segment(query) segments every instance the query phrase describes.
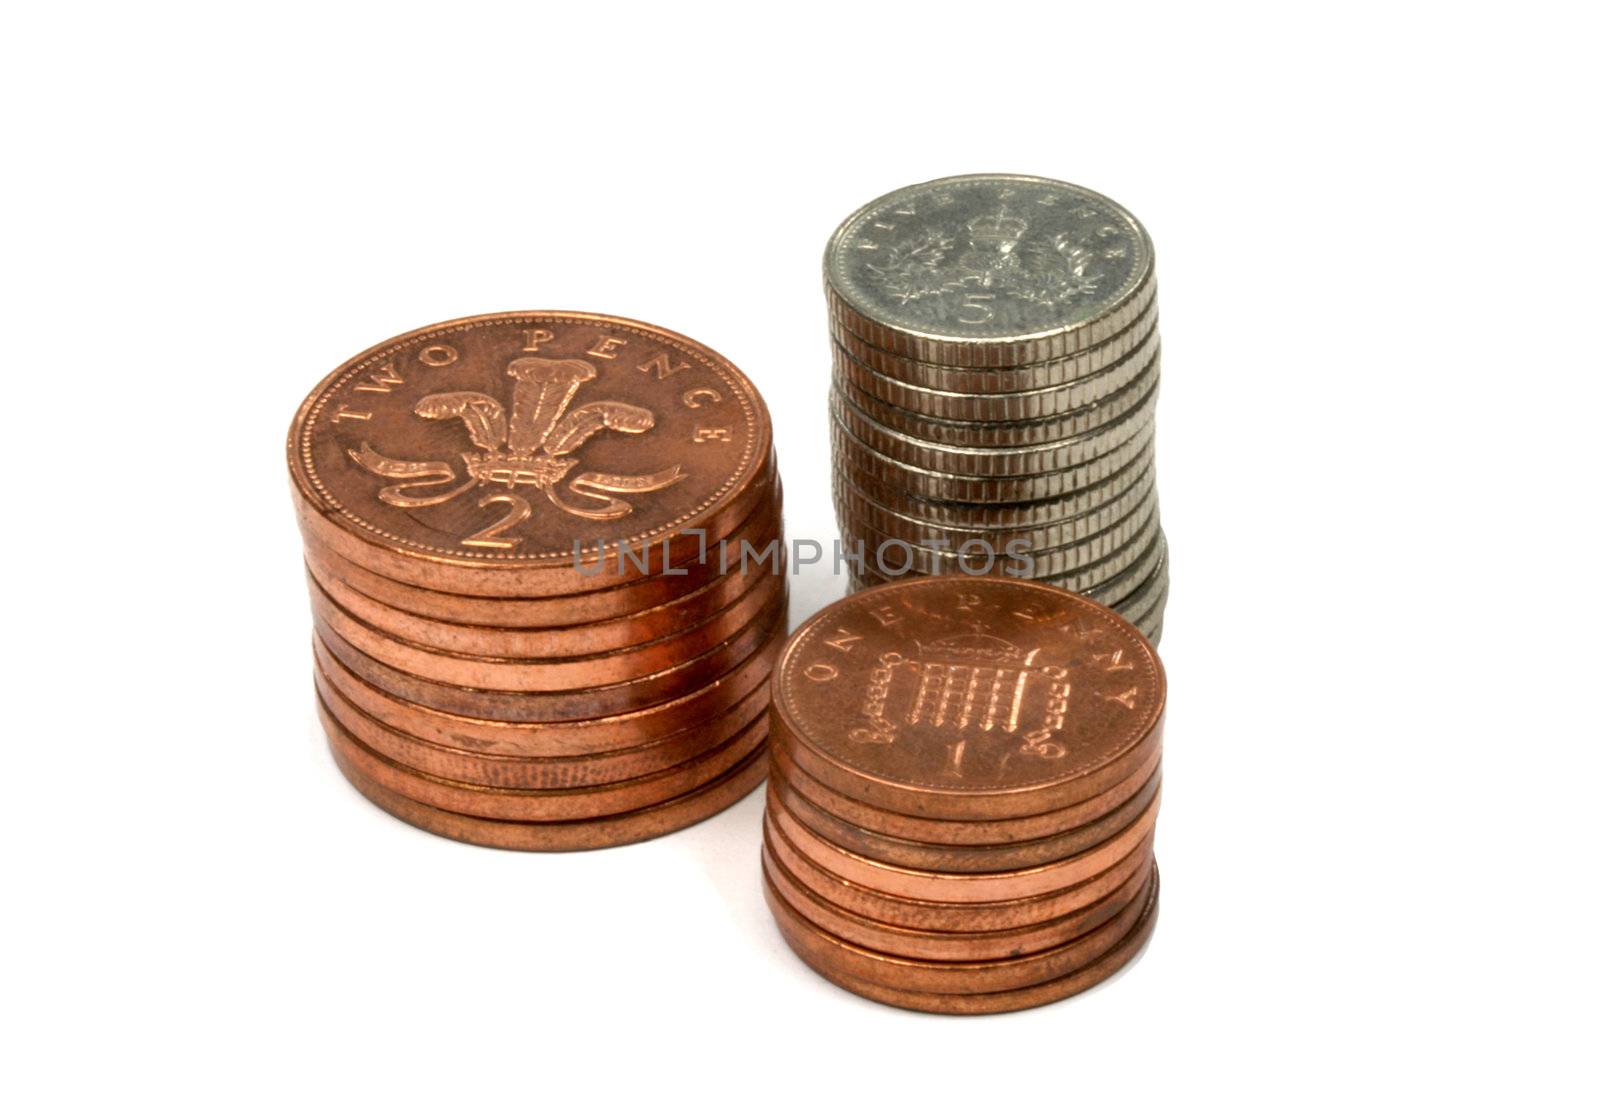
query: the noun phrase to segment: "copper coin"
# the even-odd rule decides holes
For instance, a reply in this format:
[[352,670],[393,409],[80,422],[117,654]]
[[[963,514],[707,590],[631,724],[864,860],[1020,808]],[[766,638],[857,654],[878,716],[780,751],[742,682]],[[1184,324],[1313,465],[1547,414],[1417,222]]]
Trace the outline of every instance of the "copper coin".
[[784,901],[806,920],[844,940],[872,950],[914,959],[963,961],[1017,957],[1041,951],[1084,935],[1111,919],[1135,898],[1145,884],[1153,857],[1144,855],[1139,866],[1105,897],[1063,917],[1024,928],[982,933],[949,933],[885,925],[839,907],[802,885],[767,848],[763,848],[764,872]]
[[[1166,597],[1165,543],[1158,550],[1157,565],[1150,578],[1133,592],[1119,600],[1108,604],[1110,608],[1126,618],[1142,632],[1153,647],[1159,644]],[[877,581],[858,575],[852,571],[849,575],[847,593],[854,594],[880,585]],[[1057,581],[1051,585],[1064,586]]]
[[1159,659],[1135,627],[1097,603],[1052,587],[1015,580],[947,576],[900,581],[844,598],[809,619],[790,639],[774,672],[773,707],[782,724],[788,752],[801,768],[837,791],[878,807],[918,817],[987,820],[1037,814],[1085,801],[1130,774],[1130,757],[1160,738],[1166,685]]
[[764,840],[767,848],[784,863],[786,869],[818,896],[852,912],[889,925],[945,932],[988,932],[1029,927],[1061,918],[1101,899],[1127,878],[1152,850],[1148,843],[1097,875],[1063,891],[1006,902],[957,903],[920,900],[880,892],[843,879],[818,866],[798,850],[768,814],[764,822]]
[[371,802],[402,821],[444,837],[483,846],[528,851],[567,851],[608,847],[659,837],[694,824],[731,806],[758,786],[765,776],[766,758],[760,749],[718,779],[698,789],[658,805],[608,817],[581,820],[536,822],[487,819],[445,811],[413,800],[386,787],[368,777],[334,747],[334,760],[351,784]]
[[1004,844],[974,845],[933,845],[910,841],[860,828],[821,809],[787,786],[783,774],[774,767],[769,774],[769,802],[780,801],[793,816],[820,838],[871,860],[897,866],[948,873],[994,873],[1051,863],[1070,858],[1106,841],[1132,824],[1152,803],[1160,787],[1159,772],[1149,778],[1134,797],[1096,821],[1041,840]]
[[727,711],[690,728],[644,745],[595,755],[541,758],[482,752],[468,752],[430,742],[387,726],[364,712],[334,687],[319,666],[314,676],[321,701],[340,724],[364,745],[408,768],[449,781],[491,787],[527,789],[555,789],[594,786],[636,779],[682,765],[728,740],[763,715],[768,699],[766,686],[757,687]]
[[373,599],[308,554],[307,570],[323,593],[354,618],[393,638],[434,651],[515,660],[560,659],[610,653],[667,640],[709,622],[766,579],[783,573],[787,561],[782,547],[777,547],[770,562],[759,566],[731,564],[727,573],[714,575],[696,587],[687,588],[669,603],[604,619],[598,617],[578,625],[551,627],[512,627],[472,625],[458,617],[441,619],[418,616]]
[[480,626],[423,618],[380,603],[329,574],[308,556],[307,569],[318,586],[337,606],[361,622],[395,639],[441,652],[509,659],[543,659],[580,657],[632,648],[673,637],[707,621],[752,589],[763,573],[743,574],[734,571],[672,602],[641,613],[575,626],[527,629]]
[[794,845],[817,864],[842,879],[886,893],[921,900],[975,903],[1016,899],[1062,890],[1100,873],[1144,845],[1152,836],[1159,807],[1159,794],[1128,827],[1102,843],[1065,859],[1001,872],[949,873],[917,869],[873,860],[827,841],[799,822],[781,802],[768,800],[768,814]]
[[1140,754],[1131,774],[1091,799],[1059,811],[1029,817],[986,821],[948,821],[908,816],[866,805],[833,791],[798,768],[786,754],[780,725],[768,734],[775,773],[781,773],[787,785],[814,805],[859,828],[923,844],[979,846],[1030,842],[1070,831],[1099,819],[1137,795],[1159,769],[1161,748],[1159,741]]
[[785,637],[772,631],[755,653],[729,672],[702,685],[686,695],[643,710],[569,722],[517,723],[477,719],[435,710],[399,699],[363,681],[331,653],[321,639],[313,635],[314,658],[320,677],[366,715],[417,740],[451,750],[510,759],[529,758],[578,760],[604,756],[625,757],[648,752],[653,746],[675,740],[765,688],[770,667]]
[[[1083,812],[1104,807],[1103,812],[1119,803],[1107,800],[1107,796],[1122,793],[1131,778],[1158,760],[1162,751],[1162,732],[1159,725],[1151,738],[1101,770],[1098,778],[1103,788],[1095,795],[1057,809],[1023,816],[943,820],[951,836],[962,836],[963,840],[974,836],[1011,835],[1009,831],[1078,819]],[[866,809],[900,817],[906,826],[939,824],[939,816],[920,816],[899,811],[884,811],[873,794],[859,798],[839,789],[857,784],[852,775],[838,773],[834,765],[796,738],[774,709],[773,716],[773,747],[795,765],[797,777],[806,781],[819,780],[831,793],[840,793],[852,809]],[[1021,840],[1036,840],[1030,833]],[[1061,832],[1071,827],[1063,824]]]
[[763,879],[768,901],[787,941],[797,950],[805,948],[807,962],[823,961],[835,972],[897,989],[947,994],[987,993],[1038,985],[1083,968],[1111,951],[1135,928],[1156,888],[1153,876],[1146,881],[1131,903],[1096,929],[1053,947],[1018,957],[965,961],[935,961],[891,955],[852,944],[808,921],[776,891],[769,879]]
[[478,718],[515,722],[551,722],[590,718],[646,709],[686,694],[729,671],[765,644],[769,635],[786,622],[787,598],[781,592],[763,612],[711,649],[676,666],[637,679],[562,692],[509,692],[475,689],[420,677],[377,661],[335,633],[320,618],[313,621],[325,646],[360,678],[390,694],[436,710]]
[[765,720],[758,719],[720,745],[683,764],[641,778],[596,786],[540,790],[489,787],[457,783],[409,769],[365,746],[348,732],[318,699],[318,710],[329,745],[363,774],[388,789],[419,802],[452,812],[491,819],[530,821],[560,821],[608,816],[659,804],[689,792],[716,779],[764,745]]
[[973,994],[930,993],[887,986],[839,971],[826,957],[811,954],[809,943],[790,941],[791,947],[812,969],[842,988],[874,1001],[920,1012],[971,1015],[1008,1012],[1040,1006],[1074,996],[1106,981],[1132,962],[1144,948],[1153,932],[1159,911],[1159,873],[1151,873],[1158,888],[1148,895],[1138,920],[1120,942],[1087,966],[1043,983],[1017,989]]
[[[301,524],[318,542],[382,575],[440,591],[516,597],[578,593],[657,573],[665,562],[662,543],[698,530],[714,540],[727,533],[767,491],[771,446],[770,417],[750,381],[734,365],[699,343],[658,327],[609,316],[569,312],[519,312],[463,318],[409,332],[357,355],[324,379],[301,406],[289,434],[288,451]],[[650,552],[643,567],[629,565],[617,552],[620,541]],[[591,576],[573,570],[575,563],[592,562],[607,569]]]
[[563,656],[529,660],[470,655],[426,648],[380,631],[337,604],[308,574],[311,605],[318,620],[374,658],[423,678],[486,690],[524,692],[579,690],[599,684],[620,682],[654,674],[714,647],[786,591],[784,576],[764,573],[749,577],[751,587],[710,618],[670,636],[627,648],[589,655]]
[[[769,559],[758,560],[781,538],[781,495],[775,493],[771,502],[764,502],[731,534],[720,543],[707,543],[704,553],[666,574],[583,594],[532,599],[484,598],[428,590],[382,577],[309,540],[305,545],[306,557],[320,581],[335,578],[374,601],[412,616],[474,626],[520,629],[555,628],[616,622],[637,615],[643,625],[658,626],[677,616],[682,608],[695,604],[712,585],[728,586],[727,577],[770,570]],[[623,647],[620,641],[608,647]]]

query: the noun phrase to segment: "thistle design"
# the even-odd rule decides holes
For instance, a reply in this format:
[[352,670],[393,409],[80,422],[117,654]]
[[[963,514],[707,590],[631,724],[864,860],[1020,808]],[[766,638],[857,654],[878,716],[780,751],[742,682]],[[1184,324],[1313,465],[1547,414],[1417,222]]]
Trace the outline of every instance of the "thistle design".
[[[358,465],[380,477],[400,481],[379,489],[379,500],[399,508],[416,508],[442,504],[473,488],[504,487],[506,492],[487,495],[479,504],[503,503],[510,507],[505,519],[462,543],[503,548],[513,546],[520,538],[498,538],[503,529],[530,516],[532,508],[514,489],[524,485],[537,488],[557,507],[573,515],[596,520],[613,520],[631,513],[634,505],[616,497],[661,490],[685,478],[679,464],[644,475],[624,475],[585,471],[566,479],[579,460],[572,454],[603,428],[636,435],[653,428],[656,417],[645,408],[617,401],[600,401],[566,409],[582,384],[597,375],[593,366],[581,360],[520,357],[511,361],[506,372],[514,381],[509,421],[503,405],[490,395],[471,391],[443,392],[421,398],[413,409],[418,416],[432,420],[459,418],[477,452],[464,452],[465,479],[460,478],[450,461],[405,461],[382,456],[365,443],[347,452]],[[449,490],[432,495],[416,491],[453,484]]]
[[870,280],[879,284],[886,293],[902,305],[930,296],[943,295],[947,279],[940,270],[947,254],[954,245],[954,240],[936,230],[929,230],[900,243],[888,245],[879,263],[868,263],[865,267]]

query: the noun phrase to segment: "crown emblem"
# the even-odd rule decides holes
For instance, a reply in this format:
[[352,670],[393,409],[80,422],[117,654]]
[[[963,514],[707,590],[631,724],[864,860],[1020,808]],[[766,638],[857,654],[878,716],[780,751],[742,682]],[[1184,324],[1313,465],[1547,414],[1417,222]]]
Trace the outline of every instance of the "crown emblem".
[[[621,475],[586,471],[567,479],[579,462],[572,454],[602,429],[638,435],[655,426],[654,414],[645,408],[617,401],[593,402],[567,410],[578,389],[597,374],[593,366],[581,360],[520,357],[509,362],[506,374],[513,379],[510,417],[498,399],[476,391],[441,392],[421,398],[413,408],[416,415],[429,420],[460,419],[476,452],[463,453],[465,480],[449,461],[406,461],[384,457],[366,443],[347,452],[358,466],[383,478],[401,481],[379,489],[378,498],[387,504],[408,509],[442,504],[473,488],[504,487],[507,491],[484,496],[479,507],[501,502],[511,509],[505,518],[522,521],[531,515],[532,507],[515,489],[534,487],[559,509],[579,517],[609,521],[629,514],[634,506],[614,496],[659,491],[685,478],[680,465],[641,475]],[[502,522],[463,540],[462,544],[499,548],[513,547],[521,538],[499,536],[510,523]],[[448,491],[429,494],[417,491],[453,483]]]
[[969,665],[997,665],[1023,667],[1030,666],[1038,650],[1025,652],[1014,644],[998,637],[978,632],[969,632],[949,636],[929,643],[919,649],[919,659],[926,663]]
[[975,244],[993,244],[1002,246],[1008,251],[1017,244],[1027,230],[1028,224],[1024,218],[1008,214],[1003,205],[997,214],[980,216],[968,222],[967,227],[971,241]]
[[[966,221],[909,228],[897,240],[861,242],[872,258],[863,257],[862,282],[879,287],[884,295],[923,320],[936,323],[981,326],[997,319],[1019,325],[1056,318],[1061,307],[1097,290],[1104,275],[1098,261],[1123,254],[1102,253],[1093,245],[1076,245],[1068,232],[1057,233],[1052,240],[1038,240],[1051,224],[1041,227],[1002,203]],[[975,288],[990,293],[985,299],[971,300]],[[964,229],[965,244],[958,244]]]

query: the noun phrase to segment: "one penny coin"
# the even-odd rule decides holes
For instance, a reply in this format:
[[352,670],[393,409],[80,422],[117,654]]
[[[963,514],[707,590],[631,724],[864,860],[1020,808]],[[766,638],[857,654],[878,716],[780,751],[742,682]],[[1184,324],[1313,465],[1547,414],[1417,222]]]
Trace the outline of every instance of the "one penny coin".
[[988,845],[932,845],[909,841],[861,828],[816,806],[787,785],[787,778],[775,768],[770,775],[769,802],[781,802],[793,817],[817,835],[834,844],[869,859],[897,866],[947,873],[993,873],[1056,862],[1081,853],[1112,838],[1139,818],[1153,802],[1161,784],[1159,773],[1152,775],[1132,798],[1098,820],[1057,835],[1033,841]]
[[877,807],[916,817],[979,821],[1036,815],[1087,801],[1129,775],[1140,751],[1159,739],[1165,704],[1165,681],[1159,658],[1134,626],[1093,601],[1042,584],[993,578],[925,577],[888,584],[849,596],[817,613],[792,636],[774,671],[773,705],[789,755],[806,772],[842,794]]
[[1154,830],[1159,804],[1159,798],[1150,802],[1136,820],[1109,840],[1064,860],[1001,872],[947,874],[886,864],[838,847],[799,823],[781,802],[768,802],[768,816],[804,855],[837,877],[887,894],[932,901],[978,903],[1010,900],[1063,890],[1098,874],[1147,844]]
[[1101,900],[1126,878],[1152,853],[1149,843],[1096,875],[1064,890],[1012,901],[968,903],[934,902],[885,893],[845,880],[814,863],[796,848],[769,814],[764,822],[765,845],[797,879],[822,898],[853,912],[888,925],[944,932],[988,932],[1024,928],[1058,919]]
[[1113,950],[1137,926],[1156,890],[1155,878],[1147,878],[1135,899],[1094,930],[1061,944],[1028,955],[997,959],[962,961],[931,961],[892,955],[855,945],[805,919],[774,887],[770,879],[764,879],[767,898],[786,940],[810,963],[826,963],[829,977],[844,975],[897,989],[944,994],[972,994],[1011,990],[1045,983],[1086,967]]
[[1105,897],[1063,917],[1024,928],[982,933],[947,933],[887,925],[840,908],[803,885],[765,848],[762,864],[774,888],[795,911],[825,931],[865,948],[914,959],[962,961],[1019,957],[1042,951],[1086,934],[1117,915],[1141,891],[1153,860],[1145,855],[1135,871]]
[[[921,1012],[970,1015],[1008,1012],[1040,1006],[1074,996],[1106,981],[1132,962],[1147,945],[1158,917],[1159,889],[1147,896],[1138,920],[1120,941],[1099,958],[1081,968],[1045,982],[1016,989],[981,993],[934,993],[904,989],[877,983],[839,969],[831,959],[814,951],[815,942],[801,938],[807,933],[791,914],[787,915],[774,911],[780,930],[800,958],[825,978],[858,995],[880,1003]],[[1151,877],[1159,883],[1157,871]]]
[[1027,817],[982,821],[952,821],[908,816],[861,803],[827,787],[799,768],[788,756],[782,728],[777,718],[769,737],[775,772],[781,772],[787,785],[817,807],[864,830],[925,844],[978,846],[1032,842],[1070,831],[1099,819],[1133,798],[1159,769],[1161,746],[1157,741],[1132,761],[1130,774],[1091,799],[1057,811]]

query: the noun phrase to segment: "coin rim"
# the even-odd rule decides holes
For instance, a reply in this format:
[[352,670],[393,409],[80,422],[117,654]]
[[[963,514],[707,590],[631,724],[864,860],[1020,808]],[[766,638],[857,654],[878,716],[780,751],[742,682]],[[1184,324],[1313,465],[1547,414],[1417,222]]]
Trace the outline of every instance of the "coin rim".
[[756,789],[766,777],[765,747],[761,747],[727,773],[703,787],[663,803],[622,814],[597,818],[549,822],[496,820],[455,813],[415,801],[364,776],[329,746],[335,764],[358,793],[383,812],[420,830],[458,842],[507,850],[549,852],[590,850],[629,844],[664,836],[699,823],[727,809]]

